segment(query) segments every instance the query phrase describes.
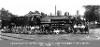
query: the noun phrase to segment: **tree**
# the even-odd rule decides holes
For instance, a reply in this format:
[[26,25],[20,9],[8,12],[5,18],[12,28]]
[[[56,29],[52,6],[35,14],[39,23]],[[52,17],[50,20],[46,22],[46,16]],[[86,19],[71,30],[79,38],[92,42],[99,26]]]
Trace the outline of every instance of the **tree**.
[[40,14],[39,11],[36,10],[34,13],[36,14]]
[[7,10],[6,11],[3,7],[0,11],[0,17],[3,21],[3,19],[8,20],[12,17],[15,17],[17,15],[14,15]]
[[96,5],[86,5],[88,6],[84,6],[86,10],[85,13],[84,17],[85,17],[87,21],[91,22],[92,21],[100,21],[100,14],[99,9],[100,11],[100,6]]
[[48,14],[43,13],[42,11],[41,14],[41,18],[48,16],[46,15]]

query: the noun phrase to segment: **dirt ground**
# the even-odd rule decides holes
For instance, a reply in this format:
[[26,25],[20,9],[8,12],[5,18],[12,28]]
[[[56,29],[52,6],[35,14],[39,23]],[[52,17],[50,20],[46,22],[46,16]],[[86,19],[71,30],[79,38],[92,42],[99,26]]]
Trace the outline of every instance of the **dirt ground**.
[[82,34],[75,34],[77,35],[73,34],[69,34],[65,35],[67,34],[61,35],[28,35],[20,34],[22,35],[18,34],[13,34],[5,33],[7,34],[4,33],[2,34],[0,42],[0,46],[5,47],[100,47],[100,28],[96,28],[98,29],[91,29],[89,30],[90,34],[84,35],[86,34],[80,35]]

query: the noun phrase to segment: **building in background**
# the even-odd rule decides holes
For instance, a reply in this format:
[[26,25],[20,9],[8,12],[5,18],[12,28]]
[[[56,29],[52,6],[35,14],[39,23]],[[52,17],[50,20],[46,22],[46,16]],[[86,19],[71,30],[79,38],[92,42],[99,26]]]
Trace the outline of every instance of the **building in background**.
[[65,16],[69,16],[69,12],[65,12],[64,15]]
[[61,16],[62,14],[63,13],[59,10],[57,10],[57,16]]

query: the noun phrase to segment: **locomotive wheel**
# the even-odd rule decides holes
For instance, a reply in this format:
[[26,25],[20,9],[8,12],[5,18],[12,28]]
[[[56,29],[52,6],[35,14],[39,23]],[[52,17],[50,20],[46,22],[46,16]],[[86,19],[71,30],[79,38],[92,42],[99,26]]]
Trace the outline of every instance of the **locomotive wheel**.
[[89,34],[89,31],[84,31],[80,34]]
[[81,29],[81,34],[89,34],[89,32],[88,28],[84,28],[86,29]]
[[80,32],[80,30],[76,28],[74,30],[74,34],[76,34]]
[[83,29],[74,29],[74,34],[89,34],[89,31],[87,31]]
[[64,30],[68,33],[73,33],[74,32],[72,27],[68,27],[68,29]]

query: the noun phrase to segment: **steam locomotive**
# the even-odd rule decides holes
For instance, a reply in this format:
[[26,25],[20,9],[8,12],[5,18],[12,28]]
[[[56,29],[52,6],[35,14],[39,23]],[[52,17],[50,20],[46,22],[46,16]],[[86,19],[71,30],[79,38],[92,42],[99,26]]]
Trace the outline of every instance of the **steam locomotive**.
[[[58,16],[45,16],[49,18],[42,18],[34,16],[35,17],[28,17],[22,16],[24,17],[13,17],[9,20],[2,20],[2,28],[6,28],[5,27],[9,29],[11,33],[12,32],[17,33],[21,33],[36,34],[63,34],[72,33],[76,33],[74,34],[78,33],[85,34],[83,33],[88,34],[89,33],[88,29],[88,25],[87,25],[85,20],[82,20],[74,17],[70,17]],[[17,29],[18,27],[22,29],[24,27],[29,28],[29,30],[25,31],[26,30],[22,31],[14,31],[15,29],[14,30],[15,26]]]

